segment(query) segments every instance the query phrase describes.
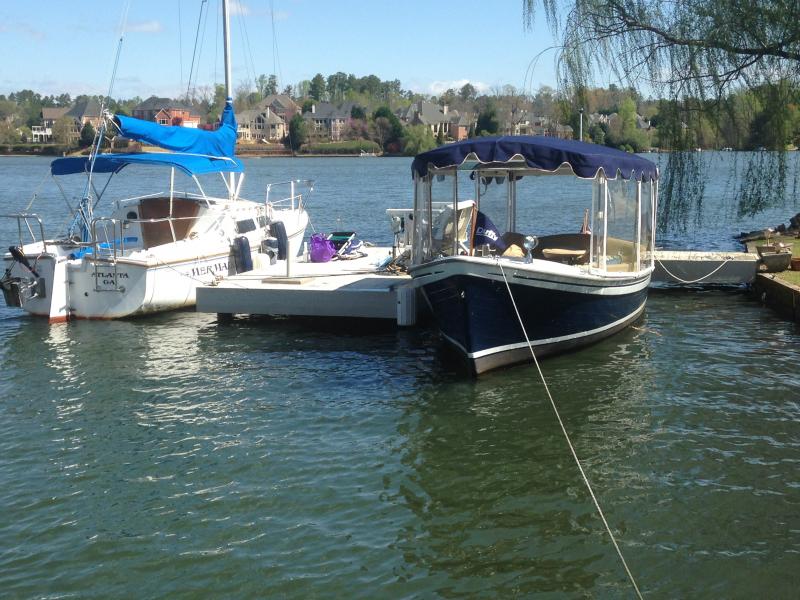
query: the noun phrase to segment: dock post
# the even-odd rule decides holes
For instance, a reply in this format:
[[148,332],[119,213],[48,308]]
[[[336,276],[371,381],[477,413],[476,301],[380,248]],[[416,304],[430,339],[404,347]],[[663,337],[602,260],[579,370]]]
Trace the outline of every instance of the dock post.
[[397,301],[397,325],[403,327],[416,325],[416,288],[410,285],[400,285],[395,290]]

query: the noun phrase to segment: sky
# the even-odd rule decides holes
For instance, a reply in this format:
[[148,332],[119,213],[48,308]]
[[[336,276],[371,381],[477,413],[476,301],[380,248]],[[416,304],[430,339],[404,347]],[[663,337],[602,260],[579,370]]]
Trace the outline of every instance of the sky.
[[[317,72],[326,76],[340,71],[360,77],[373,74],[384,80],[400,79],[402,89],[437,95],[449,88],[458,89],[468,82],[484,93],[508,84],[531,93],[543,85],[555,87],[554,39],[541,18],[532,31],[524,28],[522,0],[369,0],[232,0],[231,36],[234,88],[262,74],[276,73],[281,88],[312,78]],[[117,46],[123,28],[120,58],[111,94],[115,98],[160,96],[177,97],[187,89],[202,0],[1,0],[0,9],[0,95],[27,88],[42,94],[106,94],[109,90]],[[207,0],[205,26],[200,28],[201,49],[192,79],[200,86],[224,82],[219,0]]]

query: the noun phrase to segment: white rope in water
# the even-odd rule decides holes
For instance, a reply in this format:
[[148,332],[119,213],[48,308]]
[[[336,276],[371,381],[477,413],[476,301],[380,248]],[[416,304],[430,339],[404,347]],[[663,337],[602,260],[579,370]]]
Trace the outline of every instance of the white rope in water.
[[561,429],[572,455],[599,515],[612,542],[638,598],[643,599],[642,595],[607,521],[575,450],[555,403],[534,351],[512,293],[504,270],[500,261],[496,260],[501,272],[515,312],[539,375]]
[[712,276],[725,266],[728,263],[732,261],[732,259],[728,258],[720,265],[712,271],[706,275],[697,279],[691,281],[685,280],[679,277],[668,270],[661,260],[656,258],[655,261],[658,262],[667,274],[674,279],[679,282],[688,285],[698,283]]

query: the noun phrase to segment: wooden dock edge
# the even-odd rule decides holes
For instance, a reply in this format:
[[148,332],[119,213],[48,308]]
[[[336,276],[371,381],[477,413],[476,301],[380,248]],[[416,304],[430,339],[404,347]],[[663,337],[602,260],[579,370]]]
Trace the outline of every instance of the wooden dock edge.
[[800,322],[800,287],[781,280],[772,274],[760,273],[756,277],[752,287],[753,294],[764,304],[783,316],[796,322]]

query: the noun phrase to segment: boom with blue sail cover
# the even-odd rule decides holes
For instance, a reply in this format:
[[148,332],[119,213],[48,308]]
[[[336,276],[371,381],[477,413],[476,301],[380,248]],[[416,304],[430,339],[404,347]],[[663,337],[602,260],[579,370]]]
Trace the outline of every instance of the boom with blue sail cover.
[[157,146],[164,149],[183,154],[196,155],[219,159],[234,159],[237,131],[237,125],[232,104],[232,99],[228,98],[221,116],[219,128],[215,131],[208,131],[178,126],[167,126],[122,115],[114,115],[114,121],[124,137]]

